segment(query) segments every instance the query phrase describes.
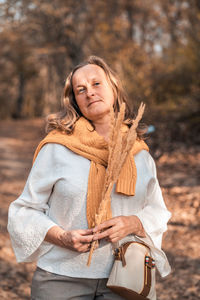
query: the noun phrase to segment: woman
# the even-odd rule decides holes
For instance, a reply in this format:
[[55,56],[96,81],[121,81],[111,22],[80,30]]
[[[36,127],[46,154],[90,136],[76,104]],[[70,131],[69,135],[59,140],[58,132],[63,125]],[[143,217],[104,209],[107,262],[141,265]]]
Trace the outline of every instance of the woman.
[[[82,299],[123,299],[112,292],[105,286],[113,263],[112,242],[121,242],[127,239],[143,241],[150,246],[157,268],[163,277],[171,271],[166,257],[161,248],[162,235],[166,228],[170,215],[165,206],[157,179],[154,161],[148,152],[148,148],[142,140],[142,130],[138,130],[138,138],[137,147],[132,158],[137,170],[137,182],[130,176],[123,175],[120,182],[112,192],[111,211],[100,226],[94,227],[94,217],[97,210],[101,195],[101,175],[106,169],[107,146],[109,127],[109,114],[111,104],[117,112],[121,103],[127,101],[119,81],[115,74],[101,58],[92,56],[87,61],[75,67],[66,80],[63,102],[63,109],[60,113],[49,116],[47,126],[48,136],[39,144],[34,157],[34,163],[23,192],[19,198],[10,205],[8,227],[16,257],[18,262],[28,262],[37,260],[37,268],[34,274],[31,291],[32,300],[47,299],[55,300]],[[94,251],[90,267],[86,267],[91,241],[99,239],[99,248]],[[124,123],[129,124],[131,115],[127,104]],[[126,174],[132,165],[128,165]]]

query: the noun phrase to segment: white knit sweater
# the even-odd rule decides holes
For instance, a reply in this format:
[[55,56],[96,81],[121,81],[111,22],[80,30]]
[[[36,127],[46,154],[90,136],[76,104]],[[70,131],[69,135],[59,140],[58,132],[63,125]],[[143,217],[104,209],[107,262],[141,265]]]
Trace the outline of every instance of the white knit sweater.
[[[86,266],[88,257],[88,253],[80,253],[56,246],[43,240],[47,232],[52,226],[57,225],[61,226],[64,230],[84,229],[88,228],[86,216],[86,202],[89,168],[90,170],[90,161],[59,144],[46,144],[40,151],[32,168],[24,189],[21,195],[18,199],[11,203],[9,210],[8,227],[14,251],[18,262],[30,262],[36,260],[39,267],[47,271],[66,276],[88,278],[107,278],[111,269],[113,260],[111,243],[100,241],[100,247],[94,251],[90,268]],[[150,246],[157,268],[162,276],[166,276],[170,271],[170,267],[164,253],[161,249],[162,234],[167,228],[167,223],[171,215],[165,206],[157,179],[155,165],[153,159],[147,151],[142,150],[135,157],[135,161],[137,169],[137,174],[136,191],[135,196],[127,196],[115,193],[115,187],[112,193],[112,212],[113,216],[125,215],[137,215],[141,221],[146,233],[147,238],[141,238],[131,235],[121,241],[127,240],[142,240]]]

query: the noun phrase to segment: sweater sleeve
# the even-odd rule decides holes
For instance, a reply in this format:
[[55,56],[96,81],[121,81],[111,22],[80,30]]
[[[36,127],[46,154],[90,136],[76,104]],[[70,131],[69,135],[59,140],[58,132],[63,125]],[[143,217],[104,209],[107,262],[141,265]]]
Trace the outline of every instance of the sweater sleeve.
[[37,259],[52,248],[54,246],[44,240],[46,234],[49,229],[57,224],[48,217],[49,207],[48,200],[53,190],[53,186],[58,178],[56,154],[56,144],[46,144],[40,151],[31,170],[23,191],[19,198],[10,204],[8,218],[8,226],[7,226],[16,258],[18,262],[29,262]]
[[165,253],[161,250],[162,237],[163,233],[167,230],[167,223],[171,216],[171,213],[167,209],[163,199],[162,193],[157,178],[156,169],[155,164],[153,159],[148,152],[145,160],[151,176],[147,186],[146,195],[146,203],[142,210],[139,211],[136,215],[140,220],[146,233],[146,237],[142,238],[136,235],[136,239],[141,240],[150,246],[152,255],[155,260],[157,268],[161,275],[163,277],[169,274],[171,270],[167,259]]

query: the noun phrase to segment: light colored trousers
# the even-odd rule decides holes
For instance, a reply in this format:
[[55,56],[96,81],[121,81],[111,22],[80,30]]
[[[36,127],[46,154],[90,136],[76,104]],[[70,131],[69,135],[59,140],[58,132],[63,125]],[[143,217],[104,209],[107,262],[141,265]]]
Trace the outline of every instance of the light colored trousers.
[[76,278],[59,275],[52,273],[48,272],[37,267],[32,280],[31,293],[31,300],[112,300],[123,300],[125,299],[115,294],[110,290],[106,286],[107,278],[103,279],[94,279]]

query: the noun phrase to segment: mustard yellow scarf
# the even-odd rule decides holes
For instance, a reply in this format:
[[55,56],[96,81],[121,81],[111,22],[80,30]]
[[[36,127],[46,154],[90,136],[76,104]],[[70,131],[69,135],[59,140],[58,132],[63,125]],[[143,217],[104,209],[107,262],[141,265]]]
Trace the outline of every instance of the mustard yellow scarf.
[[[51,131],[39,144],[34,155],[33,162],[34,162],[42,146],[47,143],[53,143],[62,144],[74,152],[92,161],[91,163],[88,181],[87,202],[87,215],[88,227],[90,228],[95,225],[94,220],[101,200],[101,196],[105,175],[108,157],[108,145],[104,138],[98,134],[88,120],[82,117],[76,122],[73,133],[69,135],[65,133],[55,130]],[[116,192],[128,195],[134,195],[137,176],[137,172],[134,159],[134,155],[143,149],[148,151],[148,147],[144,141],[140,140],[136,140],[132,150],[131,150],[121,171],[116,186]],[[104,220],[106,220],[112,217],[111,204],[109,204]]]

